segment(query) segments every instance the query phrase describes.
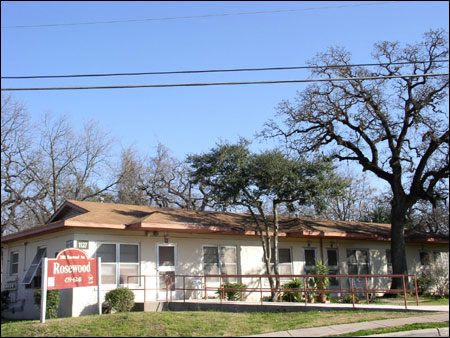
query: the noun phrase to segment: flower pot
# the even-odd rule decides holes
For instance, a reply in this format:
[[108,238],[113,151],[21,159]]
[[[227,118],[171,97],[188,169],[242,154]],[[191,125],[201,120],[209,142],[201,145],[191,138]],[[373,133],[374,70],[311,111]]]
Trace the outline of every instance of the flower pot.
[[319,293],[318,298],[318,302],[322,303],[326,303],[327,297],[328,296],[324,293]]

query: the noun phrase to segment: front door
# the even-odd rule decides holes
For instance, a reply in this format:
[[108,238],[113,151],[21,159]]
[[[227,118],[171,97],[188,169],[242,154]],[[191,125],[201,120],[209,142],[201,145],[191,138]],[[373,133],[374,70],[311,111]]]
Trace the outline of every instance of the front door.
[[[334,248],[329,248],[326,250],[327,254],[327,265],[329,272],[330,275],[335,275],[339,274],[339,273],[338,250]],[[330,288],[338,288],[339,286],[339,280],[340,279],[331,277],[330,280]]]
[[157,299],[166,301],[172,298],[175,285],[175,274],[176,248],[174,244],[158,244],[157,249],[157,281],[156,281],[158,290],[157,295]]

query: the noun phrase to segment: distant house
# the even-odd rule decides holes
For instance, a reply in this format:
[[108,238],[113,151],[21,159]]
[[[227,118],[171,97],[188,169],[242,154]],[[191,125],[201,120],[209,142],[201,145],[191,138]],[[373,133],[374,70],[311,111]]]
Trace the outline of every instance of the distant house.
[[[167,209],[141,206],[66,200],[46,225],[5,236],[1,238],[2,256],[2,290],[9,290],[11,303],[7,315],[11,318],[38,318],[39,312],[33,301],[33,289],[40,287],[40,262],[42,257],[54,258],[59,251],[68,247],[82,248],[90,257],[102,257],[102,294],[119,286],[128,286],[135,290],[136,302],[165,300],[167,278],[173,281],[175,275],[234,274],[264,274],[265,270],[260,239],[255,233],[251,216],[244,214],[190,211],[179,209]],[[331,274],[384,274],[390,272],[389,234],[391,225],[355,222],[323,221],[306,218],[281,219],[281,227],[279,251],[281,274],[307,274],[319,259],[327,263]],[[448,238],[416,233],[407,233],[407,262],[410,274],[414,274],[433,257],[440,255],[448,257]],[[96,312],[97,293],[96,286],[61,290],[60,316],[77,316]],[[185,293],[179,290],[172,292],[173,299],[190,299],[203,297],[204,279],[191,277],[185,278],[176,277],[175,287],[199,288],[199,292],[190,290]],[[246,278],[243,283],[258,286],[259,278]],[[332,279],[332,286],[338,289],[345,281]],[[219,278],[211,278],[208,285],[219,285]],[[260,294],[249,295],[249,300],[259,300]],[[215,292],[210,290],[206,296],[214,298]]]

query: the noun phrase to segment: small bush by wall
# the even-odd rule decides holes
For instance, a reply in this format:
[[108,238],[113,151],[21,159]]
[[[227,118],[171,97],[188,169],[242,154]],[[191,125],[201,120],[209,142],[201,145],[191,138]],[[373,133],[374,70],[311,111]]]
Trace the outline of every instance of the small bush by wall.
[[107,312],[130,312],[134,305],[134,293],[130,289],[126,288],[117,288],[106,293],[105,300]]
[[234,300],[240,300],[243,291],[246,287],[246,285],[241,283],[224,283],[218,290],[216,293],[220,295],[218,296],[224,299],[226,295],[227,300],[233,301]]
[[[46,314],[46,318],[48,319],[57,318],[58,316],[58,310],[60,302],[60,291],[58,290],[48,290],[47,293]],[[35,289],[34,292],[34,299],[35,305],[37,305],[40,309],[41,299],[41,289]]]
[[[299,291],[283,291],[282,298],[283,301],[290,302],[301,302],[302,300],[302,293]],[[302,281],[298,278],[295,278],[283,285],[283,289],[295,289],[297,288],[302,289],[303,285]]]
[[425,276],[429,278],[429,287],[425,290],[425,294],[436,296],[444,297],[449,295],[449,269],[448,260],[442,258],[438,258],[431,263],[429,268],[424,273]]

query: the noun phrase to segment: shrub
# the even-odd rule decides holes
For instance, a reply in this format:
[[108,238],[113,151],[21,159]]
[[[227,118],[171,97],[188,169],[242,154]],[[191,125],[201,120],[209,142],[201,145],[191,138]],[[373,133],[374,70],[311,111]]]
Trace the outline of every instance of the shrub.
[[425,293],[435,296],[443,297],[449,295],[449,271],[448,260],[441,258],[439,258],[431,263],[429,270],[430,285]]
[[134,293],[130,289],[126,288],[117,288],[106,293],[105,298],[106,307],[108,312],[113,312],[111,311],[120,312],[130,312],[134,305]]
[[3,311],[7,310],[10,304],[10,299],[9,294],[10,296],[10,291],[8,290],[3,290],[5,291],[1,291],[1,311],[3,314]]
[[[58,290],[48,290],[47,293],[46,314],[46,319],[58,318],[58,310],[60,302],[60,291]],[[37,305],[40,309],[41,299],[41,289],[35,289],[34,292],[34,299],[35,305]]]
[[422,271],[418,277],[417,279],[418,289],[418,293],[419,295],[423,295],[426,294],[428,289],[430,288],[432,281],[431,277],[428,271]]
[[[344,294],[346,295],[342,297],[341,302],[342,303],[352,304],[353,302],[353,298],[352,294]],[[360,301],[359,296],[358,298],[355,294],[354,298],[355,300],[355,304],[358,304]]]
[[315,266],[314,270],[314,274],[319,275],[315,277],[314,278],[314,288],[317,290],[318,294],[318,301],[321,302],[325,302],[326,300],[326,294],[324,290],[328,288],[328,287],[330,283],[329,277],[324,276],[329,274],[329,270],[327,266],[321,261],[318,261]]
[[[239,300],[243,291],[246,287],[246,285],[241,283],[223,283],[216,293],[222,298],[224,297],[224,294],[226,294],[227,300],[233,301],[234,300]],[[231,290],[222,290],[224,289],[233,289]]]
[[[283,291],[282,298],[283,301],[292,302],[301,302],[302,298],[302,296],[301,292],[297,291]],[[297,288],[302,289],[303,285],[302,281],[298,278],[295,278],[290,281],[282,286],[284,290],[285,289],[293,289]]]
[[[329,288],[328,287],[330,282],[328,277],[316,276],[318,277],[314,277],[316,287],[318,291]],[[329,274],[329,270],[327,266],[320,261],[318,261],[315,266],[314,273],[314,274],[321,275],[327,275]]]

